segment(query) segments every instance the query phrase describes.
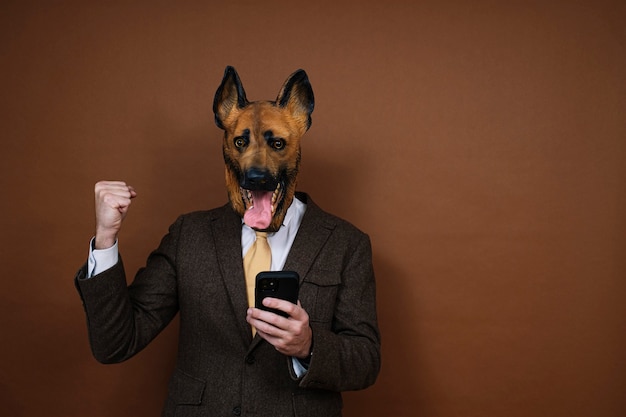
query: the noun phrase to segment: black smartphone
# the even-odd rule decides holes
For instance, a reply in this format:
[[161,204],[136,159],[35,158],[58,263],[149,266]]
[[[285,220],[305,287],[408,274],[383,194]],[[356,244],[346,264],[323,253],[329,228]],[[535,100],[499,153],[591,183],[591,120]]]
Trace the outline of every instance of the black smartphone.
[[294,304],[298,303],[299,283],[299,275],[294,271],[267,271],[258,273],[256,278],[255,301],[255,307],[278,314],[284,317],[289,316],[285,312],[263,306],[262,302],[264,298],[268,297],[277,298],[289,301]]

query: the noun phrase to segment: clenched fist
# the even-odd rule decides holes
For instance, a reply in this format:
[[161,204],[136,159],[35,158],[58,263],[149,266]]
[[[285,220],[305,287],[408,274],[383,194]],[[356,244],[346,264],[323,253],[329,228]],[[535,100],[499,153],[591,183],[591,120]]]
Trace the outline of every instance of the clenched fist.
[[128,185],[124,182],[118,181],[101,181],[95,184],[95,201],[96,223],[95,249],[105,249],[114,245],[123,220],[127,213],[132,200],[137,195],[133,187]]

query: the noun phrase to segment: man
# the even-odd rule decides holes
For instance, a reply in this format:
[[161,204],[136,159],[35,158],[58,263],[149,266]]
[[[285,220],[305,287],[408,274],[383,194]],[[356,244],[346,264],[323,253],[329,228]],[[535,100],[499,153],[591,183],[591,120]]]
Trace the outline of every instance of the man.
[[[375,286],[369,237],[350,224],[321,210],[307,194],[294,192],[300,160],[300,139],[310,125],[314,102],[308,78],[302,69],[289,76],[275,101],[249,102],[235,69],[228,66],[213,105],[217,125],[225,131],[223,147],[230,203],[220,208],[180,216],[127,288],[122,260],[117,251],[117,236],[136,191],[123,181],[101,181],[95,185],[96,229],[87,264],[78,272],[75,282],[84,304],[93,355],[103,363],[122,362],[141,350],[179,313],[180,317],[179,349],[175,371],[170,379],[163,416],[196,416],[233,415],[278,417],[283,416],[341,416],[341,391],[363,389],[374,383],[380,369],[380,340],[376,317]],[[294,270],[300,277],[299,303],[295,304],[275,298],[266,298],[263,305],[282,311],[285,316],[253,307],[254,280],[260,264],[262,270]]]

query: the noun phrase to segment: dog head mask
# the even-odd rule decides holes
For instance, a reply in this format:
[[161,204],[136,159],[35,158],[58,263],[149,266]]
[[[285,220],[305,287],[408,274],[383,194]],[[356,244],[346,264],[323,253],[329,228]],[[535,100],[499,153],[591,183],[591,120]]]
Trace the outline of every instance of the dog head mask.
[[225,131],[223,142],[223,153],[225,164],[226,184],[231,205],[236,212],[243,217],[245,224],[257,230],[273,232],[278,230],[282,224],[286,213],[294,197],[301,156],[300,140],[311,124],[311,114],[314,108],[314,98],[312,89],[305,71],[299,70],[293,73],[284,83],[275,101],[248,101],[243,86],[235,69],[229,66],[225,71],[223,79],[216,92],[213,105],[213,109],[217,126]]

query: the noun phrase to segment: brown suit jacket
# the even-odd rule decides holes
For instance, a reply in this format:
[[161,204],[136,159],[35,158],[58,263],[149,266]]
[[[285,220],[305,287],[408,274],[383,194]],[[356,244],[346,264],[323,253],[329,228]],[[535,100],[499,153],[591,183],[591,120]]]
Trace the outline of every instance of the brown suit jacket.
[[374,276],[371,260],[371,246],[368,236],[346,222],[321,210],[306,194],[297,194],[307,205],[307,210],[283,269],[297,271],[301,278],[300,301],[310,317],[314,347],[308,371],[303,378],[296,377],[290,360],[258,336],[253,339],[246,320],[247,300],[241,253],[241,218],[227,205],[213,210],[193,213],[179,217],[128,288],[122,263],[90,279],[85,279],[85,266],[78,272],[75,282],[85,307],[91,348],[96,359],[104,363],[122,362],[140,351],[180,312],[180,331],[177,364],[169,383],[169,392],[162,416],[199,416],[252,415],[261,417],[302,416],[341,416],[341,391],[362,389],[374,383],[380,368],[380,341],[377,323]]

